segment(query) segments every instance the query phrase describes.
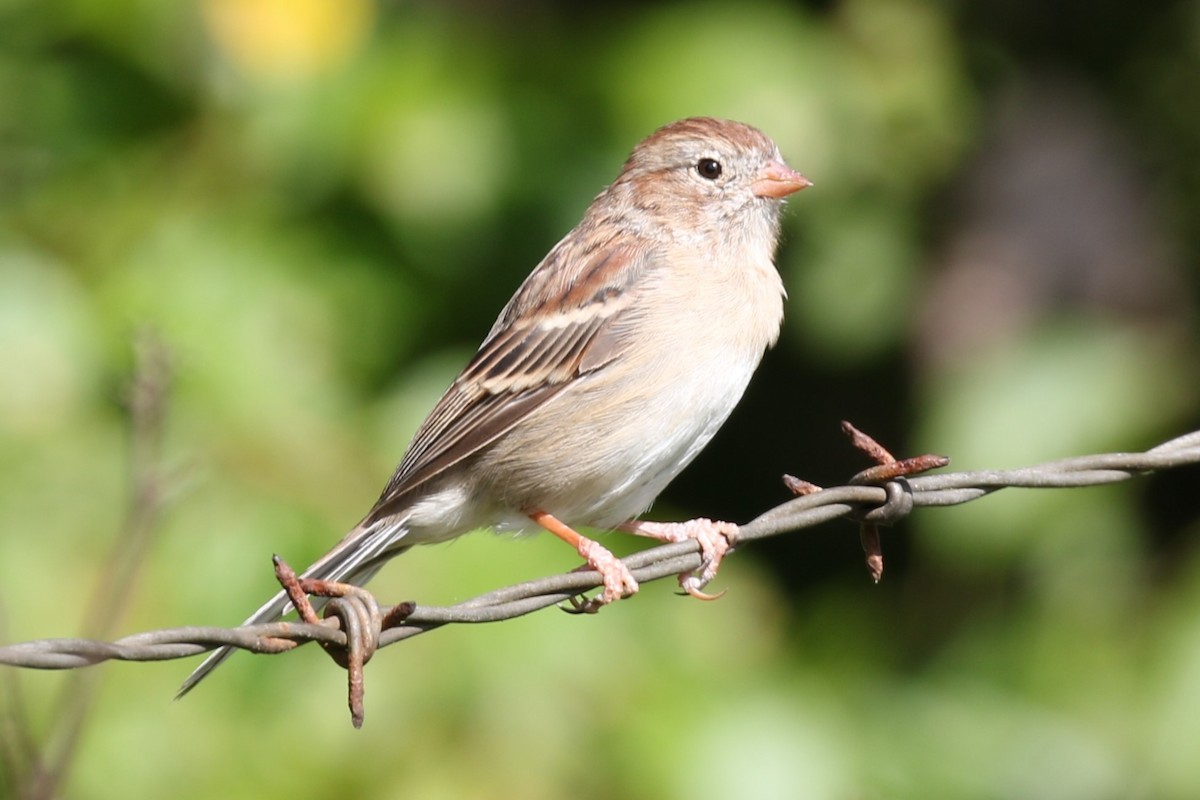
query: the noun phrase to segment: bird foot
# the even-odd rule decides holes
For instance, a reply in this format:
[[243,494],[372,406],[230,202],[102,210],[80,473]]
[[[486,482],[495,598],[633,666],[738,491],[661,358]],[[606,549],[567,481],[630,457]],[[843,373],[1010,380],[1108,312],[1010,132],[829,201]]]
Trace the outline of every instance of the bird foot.
[[708,601],[718,599],[725,594],[724,590],[715,594],[706,593],[701,590],[715,577],[724,557],[736,544],[739,528],[733,523],[698,518],[689,521],[672,523],[633,521],[620,527],[624,531],[666,542],[696,541],[699,545],[702,562],[700,569],[679,575],[679,583],[682,590],[692,597]]
[[581,603],[578,608],[585,613],[596,613],[601,607],[634,594],[639,590],[639,584],[625,564],[612,553],[594,540],[580,537],[577,548],[579,553],[587,562],[588,567],[600,573],[605,586],[601,593]]

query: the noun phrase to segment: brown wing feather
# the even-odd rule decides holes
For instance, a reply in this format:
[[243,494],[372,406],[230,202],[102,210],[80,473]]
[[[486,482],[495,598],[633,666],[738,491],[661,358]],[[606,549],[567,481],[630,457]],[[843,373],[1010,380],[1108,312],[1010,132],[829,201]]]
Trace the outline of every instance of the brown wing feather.
[[[378,520],[402,510],[410,493],[499,438],[581,375],[599,369],[619,357],[623,349],[620,336],[613,333],[612,323],[630,306],[640,277],[652,261],[646,246],[577,246],[570,236],[559,244],[530,276],[505,308],[491,333],[418,430],[400,465],[365,521]],[[582,265],[574,271],[555,268],[563,261]]]

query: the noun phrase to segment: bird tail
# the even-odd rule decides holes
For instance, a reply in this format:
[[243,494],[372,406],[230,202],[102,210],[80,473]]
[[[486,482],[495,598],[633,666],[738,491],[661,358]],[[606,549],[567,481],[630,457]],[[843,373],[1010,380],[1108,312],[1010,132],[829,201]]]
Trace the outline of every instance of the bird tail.
[[[343,537],[337,545],[306,569],[299,578],[341,582],[361,586],[371,579],[387,560],[407,550],[409,546],[396,546],[407,532],[406,521],[393,519],[361,523]],[[187,678],[176,693],[175,699],[182,698],[230,656],[237,649],[232,646],[223,646],[210,654]],[[243,622],[243,626],[273,622],[283,616],[290,606],[290,600],[282,589]],[[319,608],[324,602],[324,598],[313,598],[314,607]]]

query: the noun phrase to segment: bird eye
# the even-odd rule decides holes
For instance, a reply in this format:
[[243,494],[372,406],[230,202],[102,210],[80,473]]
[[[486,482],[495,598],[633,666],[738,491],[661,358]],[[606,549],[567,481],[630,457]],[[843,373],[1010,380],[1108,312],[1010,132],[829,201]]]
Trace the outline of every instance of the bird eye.
[[716,180],[722,173],[722,165],[717,161],[710,158],[701,158],[696,165],[696,169],[699,175],[704,178],[710,180]]

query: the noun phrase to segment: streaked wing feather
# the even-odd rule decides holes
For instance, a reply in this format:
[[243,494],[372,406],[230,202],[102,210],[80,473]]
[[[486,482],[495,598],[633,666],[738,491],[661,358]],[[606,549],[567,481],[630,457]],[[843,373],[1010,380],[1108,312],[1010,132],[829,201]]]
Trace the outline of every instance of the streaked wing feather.
[[[575,281],[548,282],[547,277],[563,274],[545,262],[534,272],[506,307],[493,331],[418,430],[394,476],[364,522],[381,519],[403,509],[408,494],[499,438],[581,375],[599,369],[621,355],[623,337],[614,331],[612,323],[629,307],[639,276],[650,262],[646,248],[594,247],[583,259]],[[566,240],[546,257],[551,259],[575,258]]]

